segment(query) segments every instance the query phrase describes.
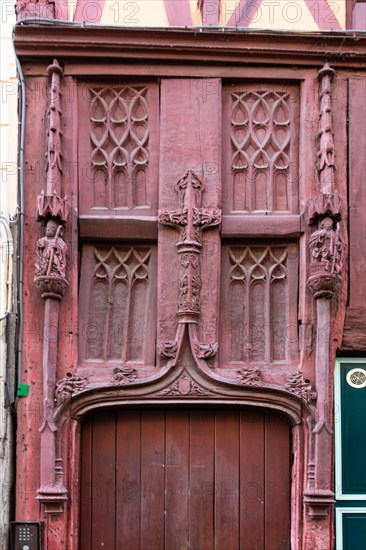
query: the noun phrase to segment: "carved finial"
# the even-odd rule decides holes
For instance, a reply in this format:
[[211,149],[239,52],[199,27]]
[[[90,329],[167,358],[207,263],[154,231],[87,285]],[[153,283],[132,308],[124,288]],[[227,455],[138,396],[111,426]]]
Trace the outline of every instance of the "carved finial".
[[320,105],[319,118],[319,137],[318,164],[317,168],[321,191],[326,194],[334,193],[335,175],[335,155],[332,128],[332,111],[331,82],[336,72],[326,63],[323,68],[319,71],[318,76],[320,83],[320,96],[319,101]]
[[63,72],[56,59],[52,63],[47,70],[51,80],[49,91],[48,120],[48,133],[46,157],[47,195],[51,196],[54,192],[58,195],[60,190],[62,173],[62,149],[61,142],[62,138],[61,119],[62,115],[61,104],[61,80]]

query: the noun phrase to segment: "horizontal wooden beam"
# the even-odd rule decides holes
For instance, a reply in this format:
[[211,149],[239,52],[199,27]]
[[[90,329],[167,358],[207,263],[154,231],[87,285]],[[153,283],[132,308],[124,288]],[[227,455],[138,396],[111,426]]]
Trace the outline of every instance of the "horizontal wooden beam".
[[168,62],[194,62],[200,64],[239,64],[244,67],[253,64],[271,63],[272,66],[289,65],[318,65],[326,59],[334,67],[358,67],[366,62],[366,35],[361,32],[338,32],[296,33],[273,31],[240,30],[227,28],[213,30],[196,28],[188,29],[174,29],[168,28],[152,29],[109,27],[92,27],[87,25],[50,23],[29,23],[18,24],[14,30],[16,54],[24,60],[44,58],[51,59],[57,55],[58,59],[82,59],[83,63],[99,60],[135,64],[156,60],[163,65]]
[[85,239],[91,238],[103,240],[110,239],[116,239],[153,240],[157,240],[158,232],[158,228],[157,217],[152,216],[150,217],[145,216],[135,217],[111,217],[113,216],[98,217],[83,215],[79,219],[80,238]]
[[292,237],[299,237],[302,231],[301,224],[301,215],[249,215],[233,215],[224,215],[222,219],[222,236],[228,238],[245,237],[243,238],[260,237],[265,237],[269,238],[273,236]]

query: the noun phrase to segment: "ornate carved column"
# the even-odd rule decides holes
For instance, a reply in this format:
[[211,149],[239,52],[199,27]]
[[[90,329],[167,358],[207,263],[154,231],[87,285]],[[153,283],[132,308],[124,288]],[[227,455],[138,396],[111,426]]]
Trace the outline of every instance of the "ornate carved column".
[[331,82],[335,72],[326,64],[318,73],[320,84],[320,120],[318,162],[317,170],[320,190],[318,195],[308,202],[308,221],[310,226],[317,226],[309,237],[310,271],[308,286],[316,300],[317,328],[315,359],[315,379],[318,398],[315,417],[315,421],[309,422],[310,433],[308,482],[304,500],[308,507],[310,518],[328,518],[330,509],[334,502],[334,494],[332,488],[332,453],[333,437],[332,420],[330,416],[332,397],[330,393],[332,367],[335,359],[331,355],[332,321],[331,300],[338,294],[343,278],[343,265],[344,245],[341,236],[341,198],[335,190],[336,180],[332,126]]
[[158,350],[160,354],[168,358],[173,358],[177,356],[182,342],[185,326],[189,325],[189,334],[193,354],[199,358],[208,357],[217,352],[217,345],[208,346],[203,343],[199,343],[195,331],[191,329],[190,325],[195,325],[200,314],[201,269],[200,262],[200,257],[202,249],[202,232],[207,228],[217,226],[221,223],[221,209],[206,209],[201,207],[204,186],[198,175],[192,170],[188,170],[175,186],[178,197],[178,209],[173,211],[165,210],[159,213],[159,223],[171,226],[180,232],[179,240],[176,245],[182,267],[179,284],[179,296],[177,312],[178,324],[175,341],[162,343]]
[[57,362],[59,310],[60,302],[68,285],[66,276],[67,258],[67,246],[62,236],[68,213],[66,197],[62,199],[60,195],[62,171],[61,136],[61,92],[60,88],[62,71],[55,59],[53,64],[47,68],[51,80],[49,96],[46,177],[46,193],[42,192],[37,201],[37,221],[46,223],[45,236],[37,241],[35,273],[34,282],[41,292],[41,297],[45,300],[43,351],[42,367],[44,416],[40,431],[41,442],[40,447],[40,486],[37,499],[45,505],[45,513],[55,514],[63,512],[63,504],[68,495],[62,480],[62,460],[56,456],[56,440],[57,426],[55,420],[55,397]]

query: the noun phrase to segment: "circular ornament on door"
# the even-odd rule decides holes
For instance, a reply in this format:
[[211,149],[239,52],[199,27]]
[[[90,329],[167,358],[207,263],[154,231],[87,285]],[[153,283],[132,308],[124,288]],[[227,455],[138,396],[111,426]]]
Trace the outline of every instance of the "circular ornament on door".
[[346,379],[349,385],[354,388],[359,389],[366,387],[366,370],[365,370],[361,368],[355,368],[350,370],[347,374]]

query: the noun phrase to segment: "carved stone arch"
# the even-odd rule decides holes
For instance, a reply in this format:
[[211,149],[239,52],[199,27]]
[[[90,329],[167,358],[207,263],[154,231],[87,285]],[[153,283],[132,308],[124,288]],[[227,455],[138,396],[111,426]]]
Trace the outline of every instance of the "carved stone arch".
[[[250,392],[243,391],[244,395],[235,397],[221,396],[218,400],[209,396],[205,398],[174,398],[174,400],[165,398],[153,398],[126,395],[122,389],[117,391],[110,389],[105,390],[89,391],[73,398],[69,408],[72,419],[80,423],[88,413],[104,408],[125,407],[142,407],[151,406],[167,408],[183,405],[186,407],[203,407],[211,404],[217,408],[222,407],[229,407],[238,408],[246,407],[266,409],[275,411],[280,413],[286,417],[292,427],[298,426],[304,422],[304,418],[301,413],[303,409],[301,402],[295,398],[277,396],[275,391],[271,392],[266,391],[260,392],[255,392],[255,396]],[[271,397],[270,403],[267,397]]]
[[[136,412],[148,409],[166,412],[170,410],[193,411],[209,407],[217,410],[254,411],[263,410],[270,414],[277,413],[286,420],[290,428],[290,452],[292,456],[292,463],[290,467],[291,477],[289,489],[290,507],[290,521],[291,547],[300,547],[301,533],[302,496],[305,488],[305,479],[302,461],[302,456],[307,453],[307,426],[305,418],[309,413],[309,407],[296,396],[282,390],[265,388],[240,388],[231,395],[184,396],[178,397],[160,396],[136,395],[137,388],[123,386],[118,388],[113,387],[86,390],[72,397],[67,406],[74,442],[75,461],[72,461],[74,471],[70,472],[71,476],[75,475],[75,479],[79,479],[79,465],[82,455],[82,436],[83,422],[87,420],[89,414],[98,411],[115,410]],[[75,503],[72,521],[76,528],[80,525],[82,496],[77,482],[71,486],[70,497]],[[182,376],[182,372],[177,378],[172,377],[173,383]],[[147,383],[143,391],[147,392]],[[150,386],[159,386],[154,383]]]

